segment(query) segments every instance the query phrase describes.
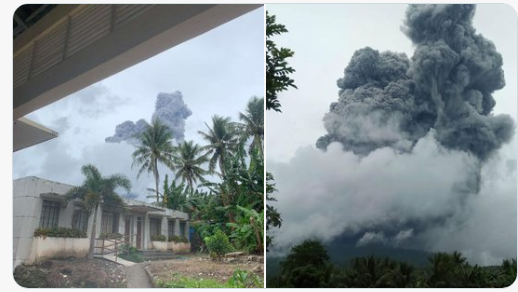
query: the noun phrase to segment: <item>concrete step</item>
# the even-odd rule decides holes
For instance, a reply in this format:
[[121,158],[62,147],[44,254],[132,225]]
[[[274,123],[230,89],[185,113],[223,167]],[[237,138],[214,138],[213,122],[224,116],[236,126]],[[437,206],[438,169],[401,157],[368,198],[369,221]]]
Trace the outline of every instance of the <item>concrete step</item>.
[[163,260],[180,258],[178,257],[180,256],[170,251],[166,251],[148,250],[142,250],[142,254],[145,261]]

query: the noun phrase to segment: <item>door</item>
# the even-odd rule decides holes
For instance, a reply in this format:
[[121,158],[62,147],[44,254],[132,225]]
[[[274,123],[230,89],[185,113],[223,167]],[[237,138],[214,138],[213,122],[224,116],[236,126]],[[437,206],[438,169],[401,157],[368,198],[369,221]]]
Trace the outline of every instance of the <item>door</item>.
[[128,244],[132,241],[130,239],[131,229],[131,216],[126,216],[125,221],[125,243]]
[[142,217],[138,217],[137,220],[137,228],[136,245],[137,249],[141,249],[142,247],[141,243],[142,241]]

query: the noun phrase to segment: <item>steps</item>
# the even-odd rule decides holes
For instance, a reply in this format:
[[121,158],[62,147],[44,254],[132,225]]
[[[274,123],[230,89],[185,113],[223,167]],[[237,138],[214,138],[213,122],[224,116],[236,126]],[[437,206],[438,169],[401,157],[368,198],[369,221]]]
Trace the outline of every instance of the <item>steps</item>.
[[176,259],[180,257],[179,255],[175,254],[171,251],[167,251],[149,250],[141,250],[144,260],[145,261],[152,261],[163,260]]

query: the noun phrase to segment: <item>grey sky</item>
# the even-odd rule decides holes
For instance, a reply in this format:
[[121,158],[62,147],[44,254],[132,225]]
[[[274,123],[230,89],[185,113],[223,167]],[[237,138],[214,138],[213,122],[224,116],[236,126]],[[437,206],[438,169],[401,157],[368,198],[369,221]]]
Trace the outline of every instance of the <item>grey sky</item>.
[[[418,142],[412,154],[396,154],[390,149],[378,149],[362,159],[350,152],[343,152],[338,145],[332,144],[326,154],[315,148],[317,138],[326,134],[322,119],[329,110],[330,103],[338,100],[337,79],[343,77],[343,71],[355,51],[368,46],[381,52],[388,50],[413,56],[412,43],[401,30],[407,5],[363,5],[357,4],[309,5],[266,5],[266,9],[277,17],[277,22],[285,25],[290,32],[275,39],[277,45],[294,49],[295,55],[288,63],[298,71],[292,76],[299,90],[291,89],[279,95],[283,113],[267,112],[265,140],[266,168],[274,174],[279,192],[277,206],[283,219],[283,225],[276,235],[276,252],[284,252],[299,241],[312,236],[327,240],[344,233],[360,237],[363,245],[369,240],[429,250],[462,251],[470,261],[486,264],[499,262],[503,257],[516,257],[516,136],[499,150],[497,155],[481,168],[482,185],[479,194],[464,194],[458,190],[464,187],[478,167],[476,162],[464,152],[445,149],[438,145],[431,132]],[[477,31],[493,42],[503,57],[506,87],[494,93],[497,104],[492,112],[508,114],[516,121],[517,113],[517,17],[512,7],[505,5],[478,5],[473,24]]]
[[[93,163],[106,175],[117,172],[126,174],[133,182],[134,186],[132,192],[138,193],[142,199],[146,196],[145,188],[155,186],[151,175],[143,174],[138,181],[136,177],[137,169],[131,170],[131,154],[135,148],[124,143],[118,144],[105,143],[103,139],[114,134],[116,125],[128,120],[136,121],[142,118],[149,122],[153,113],[157,94],[161,92],[171,93],[178,90],[182,92],[184,101],[193,113],[186,121],[185,138],[202,144],[198,131],[206,131],[205,122],[210,125],[212,115],[230,116],[237,122],[238,112],[244,110],[249,99],[253,96],[264,96],[264,22],[263,9],[260,8],[143,62],[28,115],[29,118],[59,132],[59,137],[51,141],[13,153],[13,179],[32,175],[69,184],[76,184],[81,182],[80,166],[87,163]],[[167,172],[171,177],[171,172],[161,168],[161,179]]]

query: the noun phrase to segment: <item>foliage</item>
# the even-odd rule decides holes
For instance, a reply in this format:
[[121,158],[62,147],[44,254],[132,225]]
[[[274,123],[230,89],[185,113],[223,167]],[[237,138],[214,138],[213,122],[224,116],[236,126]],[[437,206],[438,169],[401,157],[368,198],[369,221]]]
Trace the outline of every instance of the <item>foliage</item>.
[[184,183],[177,184],[174,180],[169,186],[168,181],[168,175],[166,174],[164,181],[163,187],[164,193],[163,192],[164,197],[165,207],[175,210],[184,211],[187,209],[186,203],[187,201],[187,194],[188,190]]
[[166,240],[166,236],[164,235],[158,234],[160,235],[151,235],[151,241],[156,241],[165,242]]
[[227,226],[232,229],[230,237],[239,249],[251,252],[256,252],[261,253],[263,250],[263,245],[262,243],[263,239],[264,213],[259,213],[255,210],[242,207],[238,205],[237,207],[240,215],[236,221],[236,223],[227,223]]
[[257,276],[252,273],[246,271],[242,271],[238,269],[234,272],[232,277],[225,283],[221,283],[216,280],[208,278],[209,279],[200,279],[189,277],[182,276],[178,274],[173,274],[173,280],[169,281],[158,280],[156,285],[160,288],[262,288],[263,286],[262,282]]
[[98,207],[102,203],[108,207],[123,207],[124,205],[122,200],[119,195],[115,192],[116,188],[120,187],[129,192],[132,184],[126,176],[119,174],[110,175],[109,177],[102,176],[99,170],[94,166],[90,164],[82,166],[81,171],[86,178],[80,186],[71,188],[65,195],[65,199],[67,202],[74,199],[82,199],[88,211],[94,211],[93,218],[93,222],[90,239],[90,244],[88,257],[93,258],[95,236],[96,232],[97,216]]
[[229,287],[236,288],[260,288],[264,287],[260,278],[254,274],[250,272],[238,269],[234,271],[233,276],[229,279],[227,283]]
[[329,287],[374,288],[415,288],[432,287],[469,288],[492,287],[506,287],[512,284],[516,278],[516,260],[504,260],[501,266],[493,267],[481,267],[477,265],[471,266],[460,253],[437,253],[429,259],[429,264],[426,268],[418,269],[405,262],[400,262],[386,258],[378,258],[373,256],[353,258],[348,267],[337,267],[329,263],[324,252],[318,242],[306,242],[294,247],[284,262],[281,262],[281,274],[268,280],[268,287]]
[[187,243],[189,242],[186,237],[174,235],[168,238],[169,243],[170,242],[181,243]]
[[227,235],[220,230],[217,230],[213,236],[205,237],[204,240],[212,259],[221,259],[225,254],[233,251],[234,249],[230,243]]
[[230,117],[222,117],[215,114],[212,118],[212,127],[209,127],[205,122],[205,124],[208,129],[208,133],[197,131],[207,143],[209,144],[203,147],[207,151],[206,155],[211,157],[209,160],[209,171],[214,172],[215,170],[216,164],[219,164],[221,175],[225,175],[224,164],[227,157],[232,155],[232,151],[235,150],[238,140],[236,129],[231,122]]
[[174,150],[173,146],[171,142],[172,137],[172,133],[168,127],[161,123],[159,119],[154,119],[151,125],[147,124],[144,132],[138,137],[140,144],[132,155],[133,161],[132,166],[139,166],[137,178],[145,171],[149,173],[153,173],[155,180],[156,199],[158,204],[160,196],[158,192],[159,180],[158,163],[162,163],[172,169],[174,169],[172,162]]
[[253,98],[249,100],[245,113],[239,113],[239,118],[243,123],[235,123],[236,129],[239,133],[241,142],[244,143],[252,138],[249,148],[249,153],[251,153],[254,148],[258,150],[263,157],[264,124],[264,98],[253,97]]
[[[268,248],[272,245],[273,237],[271,234],[267,234],[270,229],[271,228],[280,228],[282,223],[282,218],[281,220],[280,214],[277,209],[272,206],[267,204],[266,207],[266,218],[267,222],[266,227],[267,236],[266,237],[266,248],[268,253]],[[267,171],[266,176],[266,201],[278,201],[271,195],[276,192],[275,185],[273,175]]]
[[76,229],[61,227],[48,228],[44,228],[38,227],[34,232],[34,237],[40,237],[44,238],[49,237],[74,238],[85,238],[88,236],[87,235],[86,231],[83,231]]
[[119,246],[119,251],[121,251],[122,252],[117,255],[121,258],[129,261],[136,262],[143,262],[144,260],[143,256],[141,251],[140,251],[135,247],[131,245],[127,244],[124,244]]
[[193,141],[184,141],[175,148],[172,163],[177,171],[176,175],[177,179],[181,179],[182,183],[187,185],[191,191],[194,189],[194,185],[199,181],[205,181],[204,176],[209,173],[200,166],[208,162],[207,154],[202,154],[204,149],[197,144],[194,144]]
[[294,52],[287,48],[278,48],[271,38],[277,35],[289,32],[284,25],[276,23],[276,17],[267,11],[266,18],[266,46],[267,50],[266,57],[266,92],[267,90],[266,109],[268,110],[272,109],[279,112],[281,106],[277,94],[288,89],[290,87],[297,88],[293,79],[290,78],[290,74],[294,73],[296,70],[289,66],[286,60],[294,56]]
[[101,233],[99,237],[101,239],[118,239],[123,237],[123,235],[119,233]]

